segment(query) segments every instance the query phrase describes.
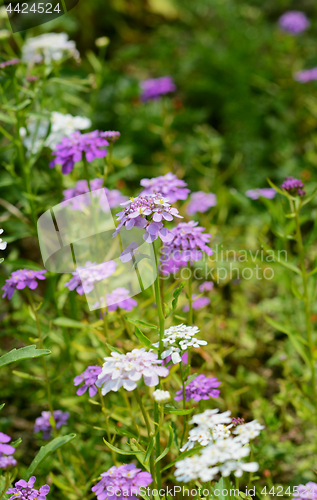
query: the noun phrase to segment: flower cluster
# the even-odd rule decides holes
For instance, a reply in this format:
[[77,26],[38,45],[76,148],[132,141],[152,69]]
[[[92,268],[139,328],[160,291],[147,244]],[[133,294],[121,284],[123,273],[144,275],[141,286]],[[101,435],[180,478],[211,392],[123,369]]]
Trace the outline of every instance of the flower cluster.
[[207,291],[211,291],[214,287],[214,283],[211,281],[206,281],[199,285],[199,291],[202,293]]
[[295,73],[294,78],[297,81],[301,83],[308,83],[306,82],[317,80],[317,67],[316,67],[309,69],[300,71]]
[[117,391],[122,387],[129,391],[134,390],[137,386],[136,382],[143,378],[145,384],[150,387],[157,385],[159,381],[159,377],[166,377],[170,371],[166,367],[160,366],[163,361],[158,359],[158,355],[152,352],[146,352],[144,348],[139,349],[135,349],[131,352],[125,354],[121,354],[116,352],[112,352],[110,357],[106,357],[100,374],[96,383],[97,387],[101,387],[102,393],[104,395],[111,391]]
[[13,59],[1,62],[0,65],[0,69],[5,69],[7,67],[17,65],[20,61],[19,59],[15,58]]
[[[220,391],[217,387],[222,383],[215,377],[209,378],[204,375],[205,374],[200,374],[188,383],[186,383],[185,388],[185,400],[189,402],[192,398],[195,401],[206,400],[219,397]],[[174,399],[177,401],[181,401],[183,398],[183,392],[181,388],[176,394],[178,395]]]
[[253,199],[251,200],[256,200],[260,198],[261,197],[269,199],[273,199],[275,197],[276,193],[275,189],[271,188],[259,188],[255,189],[251,189],[246,191],[245,194],[247,197]]
[[8,297],[8,299],[11,299],[14,293],[15,289],[21,290],[27,287],[33,290],[37,288],[38,284],[37,280],[44,280],[46,279],[44,275],[47,271],[46,270],[38,271],[30,270],[26,269],[22,269],[13,272],[10,277],[6,280],[5,284],[2,288],[4,291],[3,298]]
[[88,388],[90,398],[93,397],[97,392],[97,388],[95,384],[97,380],[98,376],[101,372],[101,367],[97,366],[88,366],[84,372],[74,378],[74,385],[77,386],[83,383],[83,385],[77,390],[76,394],[80,396],[84,394]]
[[191,194],[190,198],[190,202],[187,208],[187,215],[193,215],[198,212],[203,213],[207,212],[211,207],[216,206],[217,202],[217,196],[212,193],[206,193],[202,191],[198,191]]
[[157,99],[163,95],[175,91],[176,87],[173,80],[170,76],[166,76],[154,79],[150,79],[140,82],[140,87],[142,92],[141,97],[142,101],[147,101],[153,99]]
[[127,311],[131,311],[135,307],[137,306],[137,301],[131,298],[129,290],[123,287],[119,287],[114,290],[109,294],[106,295],[106,303],[109,312],[114,311],[118,308],[123,309]]
[[1,432],[0,433],[0,469],[5,469],[12,466],[15,466],[17,463],[15,459],[12,455],[14,454],[15,450],[15,448],[9,444],[8,444],[11,440],[11,438],[7,435]]
[[279,19],[279,25],[282,30],[292,35],[296,35],[304,31],[309,28],[310,22],[304,13],[300,11],[288,11],[282,15]]
[[281,184],[281,188],[286,190],[290,195],[297,196],[295,195],[301,196],[305,195],[305,191],[303,190],[304,186],[303,182],[301,180],[291,177],[286,177],[285,181]]
[[145,188],[140,194],[142,196],[156,193],[164,197],[170,203],[174,203],[179,200],[186,200],[190,191],[190,190],[186,188],[187,185],[185,181],[178,179],[176,175],[170,172],[165,175],[150,179],[146,178],[141,180],[140,184]]
[[[171,327],[165,330],[163,340],[164,348],[169,347],[161,353],[162,360],[171,355],[172,364],[176,364],[182,361],[182,356],[185,351],[190,347],[194,347],[198,348],[202,345],[207,345],[207,341],[199,340],[194,335],[199,332],[198,327],[187,326],[182,324],[180,325]],[[159,342],[152,345],[157,348],[159,347]]]
[[64,286],[69,288],[69,290],[76,290],[79,295],[91,292],[94,288],[95,283],[106,279],[114,273],[116,269],[117,263],[112,260],[106,262],[98,264],[87,261],[85,266],[78,266],[72,274],[73,276]]
[[236,426],[244,424],[245,422],[244,418],[237,417],[236,419],[234,416],[231,420],[231,422],[233,425],[233,427],[237,427]]
[[205,227],[198,226],[198,222],[191,221],[187,223],[180,223],[171,230],[173,238],[165,243],[162,249],[161,265],[163,262],[164,268],[170,259],[171,259],[177,263],[197,261],[201,259],[204,251],[209,257],[213,253],[212,249],[207,246],[211,237],[211,235],[207,233],[203,234]]
[[[40,416],[35,421],[34,429],[34,433],[43,432],[42,437],[44,440],[48,440],[51,437],[53,429],[50,422],[51,416],[51,411],[43,411]],[[56,430],[60,428],[64,425],[67,425],[69,416],[70,416],[69,412],[64,412],[60,410],[56,410],[53,412],[53,416],[55,423]]]
[[117,214],[117,220],[120,221],[113,236],[114,237],[119,233],[122,227],[126,227],[129,230],[134,227],[139,228],[144,228],[145,232],[143,238],[146,242],[151,243],[159,237],[164,242],[168,242],[173,239],[173,235],[171,231],[163,227],[163,223],[162,220],[171,221],[175,217],[181,218],[177,209],[172,207],[167,201],[166,199],[157,194],[151,194],[153,195],[140,196],[131,199],[127,202],[120,204],[126,208]]
[[[64,197],[62,201],[65,202],[69,202],[74,210],[83,211],[84,206],[88,206],[91,202],[91,197],[89,196],[78,199],[75,198],[84,194],[89,193],[89,188],[87,180],[83,179],[78,181],[74,187],[63,191]],[[127,197],[123,196],[120,191],[115,189],[111,190],[107,188],[103,188],[103,193],[105,194],[105,198],[102,196],[100,197],[99,204],[103,211],[106,212],[110,209],[116,208],[127,200]],[[93,196],[100,193],[94,193],[94,191],[101,189],[103,184],[103,178],[95,178],[90,181],[90,188]]]
[[49,492],[51,488],[47,485],[44,485],[38,490],[33,487],[36,480],[36,476],[32,476],[27,483],[25,480],[20,480],[15,483],[15,488],[9,488],[6,492],[7,494],[12,495],[8,500],[19,500],[17,499],[26,500],[46,500],[46,496]]
[[117,141],[120,137],[121,136],[120,132],[116,131],[104,131],[106,132],[102,132],[101,135],[103,137],[109,141],[109,143],[113,143]]
[[[0,237],[0,250],[5,250],[7,246],[7,242],[3,241]],[[2,229],[0,229],[0,235],[3,234],[4,230]]]
[[164,404],[168,402],[170,399],[170,395],[169,391],[166,391],[158,389],[153,392],[153,397],[156,402],[160,404]]
[[73,132],[70,137],[64,137],[60,143],[56,145],[56,149],[51,154],[56,157],[49,164],[50,168],[52,168],[59,163],[62,167],[62,173],[65,175],[70,173],[74,169],[74,164],[82,160],[83,154],[84,152],[86,160],[90,163],[97,158],[104,158],[107,154],[106,146],[109,146],[109,142],[102,136],[102,132],[97,130],[84,134],[82,134],[78,131]]
[[68,35],[65,33],[46,33],[35,37],[27,39],[22,48],[22,60],[34,64],[44,62],[45,64],[49,64],[53,61],[61,60],[64,57],[72,57],[77,60],[79,60],[80,56],[74,41],[68,40]]
[[135,464],[125,464],[118,467],[114,466],[109,469],[108,471],[101,474],[101,479],[92,489],[98,500],[112,499],[125,500],[131,500],[136,499],[136,495],[138,495],[141,487],[147,487],[153,480],[151,474],[147,472],[141,472],[141,469],[136,468]]
[[[195,294],[193,295],[192,296],[192,307],[194,310],[198,310],[203,308],[210,304],[210,298],[208,297],[200,297]],[[186,304],[183,308],[184,313],[189,311],[189,304]]]
[[[180,451],[184,451],[193,448],[197,443],[204,447],[201,451],[200,455],[194,455],[176,463],[175,477],[180,481],[187,482],[192,480],[199,479],[204,482],[213,480],[216,475],[220,473],[224,476],[228,476],[232,472],[238,477],[242,476],[243,471],[255,472],[258,468],[258,464],[254,462],[248,463],[241,462],[241,459],[249,455],[250,448],[247,444],[252,439],[258,436],[260,432],[264,427],[254,421],[244,425],[240,425],[233,429],[231,434],[232,425],[229,411],[220,414],[218,409],[207,410],[203,413],[194,416],[190,423],[198,425],[190,430],[188,442],[183,447]],[[239,428],[249,426],[245,432]]]
[[297,488],[297,492],[293,494],[297,497],[292,500],[317,500],[317,484],[313,482],[309,482],[305,485],[300,484]]

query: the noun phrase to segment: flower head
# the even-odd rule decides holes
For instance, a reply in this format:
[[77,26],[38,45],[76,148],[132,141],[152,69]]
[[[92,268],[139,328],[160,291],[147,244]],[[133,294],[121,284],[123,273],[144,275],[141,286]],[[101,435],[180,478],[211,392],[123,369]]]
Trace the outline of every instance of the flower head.
[[[7,246],[7,242],[3,241],[0,237],[0,250],[5,250]],[[0,235],[3,234],[4,230],[2,229],[0,229]]]
[[123,287],[119,287],[114,290],[109,294],[106,295],[106,303],[109,311],[114,311],[118,308],[128,311],[130,311],[137,306],[137,301],[131,298],[129,290]]
[[316,67],[309,69],[300,71],[295,73],[294,78],[297,81],[301,83],[308,83],[306,82],[317,80],[317,67]]
[[170,395],[169,391],[166,391],[158,389],[153,392],[153,397],[155,401],[159,404],[163,404],[167,403],[170,399]]
[[135,349],[131,352],[124,354],[120,354],[116,352],[112,352],[110,357],[105,357],[105,362],[99,375],[96,383],[97,387],[101,387],[102,393],[104,395],[111,391],[117,391],[122,387],[130,392],[138,386],[136,382],[143,377],[144,383],[151,388],[159,383],[159,377],[166,377],[170,371],[166,367],[160,366],[163,360],[159,360],[157,354],[152,352],[146,352],[144,348],[140,349]]
[[16,461],[12,456],[15,452],[15,448],[9,444],[8,444],[11,440],[10,436],[7,435],[1,432],[0,433],[0,469],[5,469],[12,466],[15,466],[17,462]]
[[[194,335],[199,332],[198,327],[187,326],[182,324],[180,325],[171,327],[165,330],[163,341],[164,348],[167,347],[166,351],[163,351],[161,355],[162,359],[164,359],[169,356],[171,356],[172,363],[176,364],[182,361],[182,356],[185,351],[190,347],[194,347],[198,348],[202,345],[206,345],[207,341],[199,340]],[[157,348],[159,347],[159,342],[152,345]]]
[[[189,402],[192,398],[195,401],[206,400],[219,397],[220,392],[217,388],[221,383],[216,377],[208,378],[202,374],[196,377],[191,381],[185,385],[185,400]],[[182,388],[176,393],[177,395],[174,399],[177,401],[181,401],[183,397],[182,392]]]
[[[51,415],[51,411],[43,411],[40,416],[35,421],[34,429],[34,433],[43,432],[42,437],[44,440],[48,440],[51,436],[53,430],[50,421]],[[63,425],[67,425],[69,416],[70,416],[69,412],[64,412],[60,410],[56,410],[53,412],[53,416],[55,423],[57,429],[61,428]]]
[[305,191],[303,190],[304,186],[303,182],[301,180],[291,177],[286,177],[285,181],[281,184],[281,188],[284,189],[291,194],[291,195],[296,196],[296,195],[301,196],[305,195]]
[[107,139],[109,143],[113,143],[117,141],[120,137],[121,136],[120,132],[116,131],[104,131],[106,132],[101,132],[101,136]]
[[260,198],[261,197],[269,199],[273,199],[275,197],[276,193],[275,189],[271,188],[261,188],[257,189],[251,189],[246,191],[245,195],[249,198],[256,200]]
[[62,165],[62,173],[65,175],[70,173],[74,169],[74,164],[82,160],[83,155],[85,152],[85,158],[89,163],[98,158],[104,158],[107,154],[106,146],[109,146],[109,142],[101,135],[102,133],[97,130],[84,134],[82,134],[78,131],[73,132],[70,137],[64,137],[60,143],[56,145],[56,149],[51,154],[56,157],[51,161],[49,166],[52,168],[57,164]]
[[[210,298],[208,297],[201,297],[195,298],[198,296],[195,294],[193,295],[192,296],[192,306],[194,310],[199,310],[205,307],[210,304]],[[189,311],[189,304],[186,304],[183,308],[184,313]]]
[[198,212],[203,213],[207,212],[209,209],[217,204],[217,196],[212,193],[206,193],[202,191],[198,191],[200,192],[195,192],[191,194],[190,198],[190,202],[187,208],[187,214],[192,215]]
[[305,484],[307,485],[302,485],[302,484],[297,487],[297,492],[292,494],[296,496],[297,497],[292,500],[317,500],[317,484],[313,482],[309,482]]
[[97,497],[97,500],[103,500],[107,499],[112,500],[116,499],[121,500],[132,500],[137,498],[134,496],[139,494],[141,488],[147,487],[153,480],[151,474],[147,472],[141,472],[141,469],[136,468],[135,464],[125,464],[118,467],[114,466],[109,469],[108,471],[101,474],[101,480],[96,485],[91,488]]
[[97,392],[97,388],[95,384],[97,380],[98,376],[101,372],[101,367],[97,366],[88,366],[84,372],[74,378],[74,385],[77,386],[83,383],[83,385],[78,389],[76,394],[80,396],[84,394],[88,388],[90,398],[93,397]]
[[0,69],[4,69],[9,66],[13,66],[19,64],[20,60],[16,58],[13,59],[1,62],[0,65]]
[[199,289],[200,293],[202,293],[206,291],[211,291],[214,287],[214,283],[211,281],[206,281],[199,285]]
[[113,236],[114,237],[118,234],[123,226],[128,230],[132,229],[133,227],[140,228],[144,228],[145,232],[143,238],[146,242],[151,243],[159,237],[164,242],[172,241],[173,237],[172,232],[163,226],[163,221],[172,221],[174,216],[181,218],[176,208],[171,207],[167,200],[158,194],[153,194],[149,195],[136,197],[121,205],[125,206],[124,211],[117,213],[117,220],[120,221]]
[[249,443],[251,439],[252,440],[259,436],[261,430],[265,429],[263,428],[266,428],[256,421],[258,420],[253,420],[253,421],[239,425],[233,430],[233,434],[237,434],[237,438],[242,444],[246,444]]
[[[122,203],[127,202],[127,197],[122,195],[121,192],[115,189],[110,190],[104,186],[102,193],[106,196],[100,196],[100,191],[102,188],[103,182],[103,178],[95,178],[90,181],[90,188],[93,197],[99,196],[99,204],[102,210],[106,213],[109,209],[117,208]],[[75,210],[83,211],[84,207],[90,205],[91,201],[91,197],[90,196],[78,198],[77,197],[84,194],[89,193],[89,188],[87,180],[83,179],[78,181],[74,187],[63,191],[64,196],[63,203],[68,202],[72,207]],[[94,193],[94,191],[98,191],[98,193]]]
[[11,299],[14,293],[15,289],[21,290],[27,287],[33,290],[37,288],[38,284],[37,280],[44,280],[46,279],[44,275],[47,271],[45,270],[41,271],[37,271],[25,269],[21,269],[23,270],[14,271],[11,275],[6,281],[4,286],[2,288],[4,291],[3,298],[8,297],[8,299]]
[[68,40],[68,35],[65,33],[46,33],[35,37],[27,39],[22,48],[22,60],[33,64],[44,62],[45,64],[49,64],[53,61],[61,60],[64,57],[72,57],[77,60],[79,60],[80,56],[74,41]]
[[165,175],[150,179],[146,178],[142,179],[140,184],[145,188],[141,193],[141,196],[157,193],[164,197],[169,203],[173,203],[179,200],[183,200],[187,199],[190,190],[186,188],[187,184],[182,180],[178,179],[176,175],[169,172]]
[[281,16],[278,21],[280,28],[284,31],[292,35],[296,35],[304,31],[309,28],[310,24],[309,20],[303,12],[299,11],[288,11]]
[[244,418],[236,417],[238,418],[233,417],[231,421],[233,425],[233,427],[238,427],[236,426],[241,425],[245,423],[245,422]]
[[204,251],[209,257],[213,252],[211,248],[207,245],[212,235],[202,232],[206,229],[204,227],[198,226],[198,222],[191,221],[187,223],[180,223],[171,230],[172,234],[172,239],[164,244],[162,251],[161,262],[165,265],[171,259],[177,262],[186,262],[197,261],[201,259]]
[[76,290],[79,295],[91,292],[94,288],[94,284],[107,278],[115,272],[117,263],[111,260],[100,264],[92,263],[89,261],[86,262],[85,266],[78,266],[72,274],[74,276],[64,285],[71,290],[77,289]]
[[1,456],[1,452],[0,455],[0,469],[6,469],[10,467],[13,467],[17,465],[17,463],[16,459],[12,456]]
[[8,500],[15,500],[19,499],[24,500],[46,500],[46,496],[49,492],[51,488],[47,485],[43,485],[39,490],[33,488],[36,478],[35,476],[32,476],[27,483],[25,480],[20,480],[15,483],[15,488],[9,488],[5,493],[13,495]]
[[176,86],[173,81],[173,79],[169,76],[165,76],[160,78],[144,80],[140,82],[140,87],[142,92],[141,97],[142,101],[147,101],[153,99],[157,99],[163,95],[172,92],[176,91]]

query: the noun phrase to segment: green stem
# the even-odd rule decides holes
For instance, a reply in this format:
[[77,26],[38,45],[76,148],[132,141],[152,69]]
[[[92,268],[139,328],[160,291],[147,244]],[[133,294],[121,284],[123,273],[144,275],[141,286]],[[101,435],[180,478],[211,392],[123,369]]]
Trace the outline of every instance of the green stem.
[[[182,360],[180,363],[180,370],[182,382],[182,390],[183,406],[184,411],[186,408],[185,389],[185,382],[184,378],[183,365]],[[183,418],[183,430],[181,440],[181,448],[183,445],[183,443],[186,431],[187,421],[186,415],[184,415]]]
[[[106,308],[102,307],[101,309],[101,313],[103,318],[103,327],[105,338],[107,343],[110,344],[109,337],[108,325],[107,318]],[[101,302],[101,299],[100,300]]]
[[106,183],[108,174],[112,172],[112,159],[113,147],[113,143],[111,143],[109,144],[108,153],[106,159],[104,173],[104,184],[106,187]]
[[189,310],[188,325],[191,326],[192,326],[193,322],[193,316],[192,297],[192,269],[189,261],[188,266],[189,274],[188,281],[188,285],[189,303]]
[[6,472],[5,475],[6,479],[4,488],[3,489],[0,493],[0,500],[2,499],[8,488],[10,484],[10,476],[9,472]]
[[[149,419],[149,417],[145,408],[142,402],[142,400],[138,388],[136,388],[134,392],[135,392],[136,398],[139,405],[146,425],[149,441],[150,443],[150,441],[154,435],[152,431]],[[152,451],[150,458],[150,467],[151,473],[153,480],[153,485],[154,489],[156,488],[155,471],[154,455]]]
[[[104,416],[106,425],[106,429],[108,440],[108,442],[111,442],[111,435],[110,431],[108,418],[106,414],[107,412],[104,402],[102,394],[100,388],[98,388],[98,390],[100,401],[102,408],[102,412]],[[115,453],[111,448],[111,454],[114,465],[117,465],[116,456],[115,457]]]

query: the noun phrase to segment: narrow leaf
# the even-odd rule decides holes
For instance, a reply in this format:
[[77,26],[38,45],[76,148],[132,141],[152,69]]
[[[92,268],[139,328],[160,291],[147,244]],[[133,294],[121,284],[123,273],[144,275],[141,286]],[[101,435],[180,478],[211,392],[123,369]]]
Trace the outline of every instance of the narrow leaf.
[[19,360],[39,357],[49,355],[50,351],[46,349],[36,349],[37,346],[31,345],[18,349],[14,349],[4,355],[0,359],[0,367],[2,367]]
[[140,450],[132,451],[128,451],[122,450],[114,446],[108,442],[103,438],[104,443],[112,450],[119,454],[124,455],[135,455],[139,453],[144,453],[144,452]]
[[173,430],[171,426],[169,426],[170,433],[169,436],[168,442],[166,447],[164,451],[156,458],[155,463],[155,464],[159,462],[160,460],[166,456],[169,451],[172,444],[173,438]]
[[50,443],[46,445],[41,447],[40,450],[30,465],[24,477],[27,482],[31,476],[32,476],[39,465],[49,456],[55,451],[65,444],[69,442],[75,438],[77,434],[70,434],[65,436],[54,438]]
[[135,334],[136,336],[141,342],[145,347],[150,348],[152,344],[150,340],[145,336],[137,326],[135,326]]

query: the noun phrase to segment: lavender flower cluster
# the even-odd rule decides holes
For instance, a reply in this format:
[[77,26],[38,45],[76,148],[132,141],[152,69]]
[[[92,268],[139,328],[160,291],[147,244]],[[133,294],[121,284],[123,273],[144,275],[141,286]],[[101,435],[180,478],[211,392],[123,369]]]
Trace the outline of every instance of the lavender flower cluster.
[[12,455],[14,454],[15,450],[15,448],[9,444],[7,444],[11,441],[11,437],[1,432],[0,433],[0,469],[7,469],[8,467],[12,467],[16,465],[17,463],[15,459]]
[[299,196],[304,196],[305,194],[304,185],[302,181],[298,179],[291,177],[286,177],[285,181],[281,184],[281,188],[288,192],[290,194],[294,196],[298,195]]

